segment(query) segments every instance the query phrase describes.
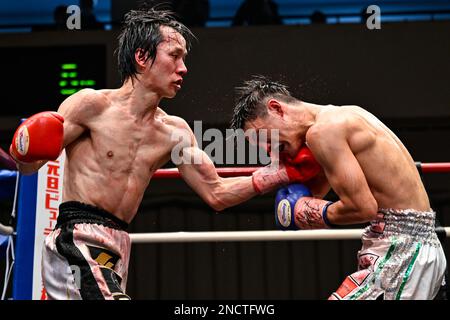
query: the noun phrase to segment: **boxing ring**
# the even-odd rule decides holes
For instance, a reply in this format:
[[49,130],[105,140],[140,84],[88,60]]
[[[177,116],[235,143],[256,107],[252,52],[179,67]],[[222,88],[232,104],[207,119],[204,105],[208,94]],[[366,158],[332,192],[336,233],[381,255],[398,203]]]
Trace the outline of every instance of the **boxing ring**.
[[[16,227],[0,225],[0,245],[7,258],[7,266],[5,274],[5,285],[2,296],[4,298],[11,271],[14,266],[14,275],[12,283],[12,298],[17,300],[40,299],[46,299],[46,294],[42,284],[40,260],[44,238],[55,226],[58,213],[58,207],[62,197],[62,180],[64,169],[65,153],[58,160],[49,162],[40,169],[38,173],[28,176],[22,176],[12,169],[11,164],[4,159],[4,155],[0,155],[0,163],[11,170],[6,170],[8,178],[8,191],[6,197],[10,197],[13,202],[12,218],[16,220]],[[129,234],[133,244],[157,243],[216,242],[280,241],[339,240],[360,239],[363,229],[334,229],[327,230],[278,231],[274,230],[248,231],[182,232],[135,233]],[[443,173],[450,173],[450,162],[445,163],[415,163],[418,169],[422,174]],[[251,175],[257,167],[216,168],[218,173],[221,177],[231,177],[247,175]],[[156,171],[153,179],[179,179],[180,175],[177,169],[161,169]],[[436,231],[440,238],[450,236],[450,227],[437,227]],[[0,183],[6,179],[0,174]],[[17,218],[16,215],[16,202],[17,204]]]
[[[181,232],[159,233],[141,233],[129,234],[133,243],[158,243],[191,242],[213,242],[220,241],[224,242],[239,241],[278,241],[301,240],[343,240],[360,239],[363,229],[339,229],[337,230],[302,230],[301,232],[295,231],[246,231],[234,232],[230,231],[224,232]],[[430,163],[426,163],[416,162],[416,166],[421,173],[450,173],[450,162]],[[259,167],[236,167],[234,168],[216,168],[219,176],[224,177],[249,176]],[[152,178],[167,179],[177,179],[181,177],[177,169],[159,169]],[[439,227],[435,229],[439,236],[450,237],[450,227]]]

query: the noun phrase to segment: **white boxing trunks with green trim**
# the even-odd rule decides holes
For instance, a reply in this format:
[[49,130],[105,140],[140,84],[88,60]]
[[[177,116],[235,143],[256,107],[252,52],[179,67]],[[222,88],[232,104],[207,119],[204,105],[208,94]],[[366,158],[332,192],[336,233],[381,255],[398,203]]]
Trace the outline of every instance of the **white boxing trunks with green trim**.
[[347,277],[342,284],[328,299],[333,300],[363,300],[368,299],[403,300],[407,299],[422,300],[433,299],[437,294],[444,280],[444,275],[446,267],[446,258],[439,240],[435,231],[435,212],[421,212],[414,210],[379,209],[378,217],[365,230],[362,236],[363,247],[358,253],[358,271]]

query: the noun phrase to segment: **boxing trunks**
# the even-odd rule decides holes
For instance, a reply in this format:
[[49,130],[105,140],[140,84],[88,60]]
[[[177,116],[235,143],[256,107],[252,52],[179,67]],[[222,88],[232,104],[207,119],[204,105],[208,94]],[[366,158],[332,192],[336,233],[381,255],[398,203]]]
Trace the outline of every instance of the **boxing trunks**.
[[438,292],[440,287],[443,283],[446,266],[446,259],[440,242],[435,231],[435,212],[421,212],[410,210],[380,209],[377,218],[364,231],[362,238],[362,248],[358,253],[358,271],[347,277],[337,291],[330,296],[330,300],[384,299],[388,300],[403,299],[425,300],[434,298]]
[[66,300],[79,299],[93,300],[104,299],[113,300],[130,299],[125,293],[130,250],[130,238],[126,230],[127,224],[111,214],[99,208],[78,202],[72,201],[62,203],[59,208],[59,216],[54,230],[46,237],[42,259],[42,276],[48,299]]

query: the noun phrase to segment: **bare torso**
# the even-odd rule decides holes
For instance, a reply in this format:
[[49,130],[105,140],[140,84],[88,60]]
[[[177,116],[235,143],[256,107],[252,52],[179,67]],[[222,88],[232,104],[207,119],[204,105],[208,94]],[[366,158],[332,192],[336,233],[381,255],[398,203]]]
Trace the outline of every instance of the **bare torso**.
[[177,123],[177,118],[168,115],[158,108],[154,112],[143,118],[136,117],[129,112],[129,106],[115,98],[115,90],[101,90],[95,92],[94,102],[100,111],[83,123],[85,130],[76,140],[66,146],[66,160],[64,182],[63,201],[75,200],[97,206],[112,213],[119,218],[127,222],[131,221],[136,214],[144,193],[154,172],[169,160],[171,151],[175,143],[171,141],[171,134]]
[[426,211],[430,210],[429,200],[417,169],[411,156],[405,147],[395,134],[373,115],[363,109],[356,106],[345,106],[339,107],[327,106],[324,111],[320,112],[316,119],[316,125],[339,121],[338,122],[346,132],[347,142],[364,174],[370,189],[380,208],[411,209]]

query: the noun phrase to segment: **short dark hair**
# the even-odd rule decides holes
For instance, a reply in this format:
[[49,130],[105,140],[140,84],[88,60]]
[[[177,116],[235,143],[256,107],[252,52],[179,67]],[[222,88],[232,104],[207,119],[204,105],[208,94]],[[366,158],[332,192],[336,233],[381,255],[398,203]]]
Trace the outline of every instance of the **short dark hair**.
[[287,86],[278,82],[275,82],[263,76],[257,75],[259,76],[253,76],[251,80],[245,81],[243,86],[236,88],[238,95],[234,109],[233,116],[231,122],[231,128],[236,129],[243,129],[247,121],[255,120],[258,117],[264,117],[267,113],[267,109],[264,103],[267,98],[276,98],[286,102],[292,102],[298,100],[293,97],[289,91]]
[[116,51],[118,59],[118,67],[122,83],[129,78],[136,78],[138,72],[136,68],[135,53],[138,48],[142,49],[144,54],[148,53],[147,60],[156,58],[157,46],[164,40],[160,28],[162,26],[167,26],[172,28],[183,36],[186,41],[187,50],[190,50],[192,41],[195,37],[191,31],[184,25],[175,19],[174,15],[171,11],[165,10],[159,10],[144,4],[139,10],[132,10],[125,15],[125,20],[120,34],[118,37],[119,44]]

